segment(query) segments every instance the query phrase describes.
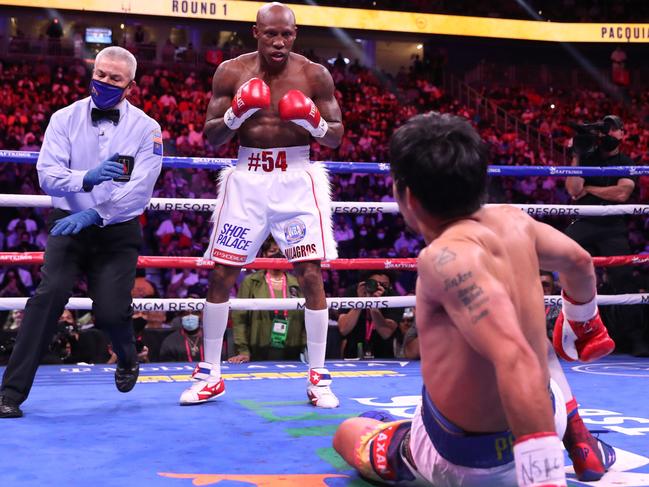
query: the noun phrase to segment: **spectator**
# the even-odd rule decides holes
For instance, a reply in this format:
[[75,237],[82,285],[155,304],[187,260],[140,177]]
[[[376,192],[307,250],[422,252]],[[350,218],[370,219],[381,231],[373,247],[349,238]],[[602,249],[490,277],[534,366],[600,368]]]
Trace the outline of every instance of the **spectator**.
[[47,29],[47,34],[50,39],[60,39],[63,35],[63,29],[60,22],[58,18],[53,18],[50,22]]
[[[166,320],[166,313],[163,311],[135,311],[133,315],[134,329],[156,329],[163,328]],[[160,298],[159,294],[155,285],[144,276],[137,276],[131,294],[133,299],[152,298]]]
[[618,45],[615,50],[611,54],[610,59],[612,64],[611,67],[611,79],[614,84],[622,86],[629,86],[629,72],[626,68],[626,64],[627,56],[624,50]]
[[32,217],[30,208],[18,208],[18,216],[10,221],[7,227],[7,232],[13,232],[20,221],[24,224],[24,229],[28,232],[33,236],[37,232],[38,228],[36,221]]
[[184,221],[183,213],[179,211],[172,211],[169,219],[164,220],[160,225],[156,232],[156,236],[160,239],[160,243],[164,246],[168,246],[174,241],[176,242],[178,248],[187,248],[191,247],[192,241],[192,234],[188,226]]
[[[231,315],[233,324],[234,341],[236,355],[230,358],[228,362],[237,363],[265,360],[298,360],[306,345],[306,335],[303,311],[233,311]],[[288,272],[277,270],[260,270],[244,278],[237,294],[237,298],[275,298],[302,297],[297,278]],[[283,255],[275,241],[270,236],[262,245],[261,256],[269,258],[282,258]]]
[[20,328],[24,314],[23,310],[13,310],[8,313],[7,318],[3,326],[3,331],[16,331]]
[[10,251],[15,252],[30,252],[37,251],[38,247],[32,243],[33,239],[29,232],[23,231],[20,235],[20,239],[18,243],[14,246],[9,249]]
[[[403,310],[392,308],[384,309],[371,308],[367,309],[342,309],[338,318],[338,327],[343,339],[343,358],[395,358],[397,343],[401,338],[401,333],[398,326],[403,314]],[[361,281],[347,289],[346,296],[353,297],[377,297],[394,295],[392,288],[395,277],[388,271],[367,271],[361,275]]]
[[19,274],[18,269],[14,268],[9,268],[5,273],[0,284],[0,297],[28,297],[29,293],[27,287],[24,283]]
[[176,330],[166,337],[162,343],[159,356],[160,361],[179,362],[199,362],[204,361],[202,338],[202,314],[194,311],[184,311],[181,315],[181,325],[180,329]]
[[[559,293],[558,287],[552,272],[546,271],[540,271],[540,280],[543,288],[544,296],[551,296]],[[549,339],[552,340],[554,327],[557,318],[561,310],[561,305],[546,305],[545,310],[547,334]]]
[[198,273],[193,269],[186,268],[179,272],[173,268],[171,281],[166,292],[167,296],[172,296],[181,298],[185,298],[188,296],[190,288],[198,283],[199,279]]
[[403,313],[402,319],[399,323],[399,328],[403,339],[400,351],[399,357],[405,358],[411,360],[417,360],[420,358],[418,337],[415,319],[415,308],[406,308]]
[[146,38],[146,34],[141,24],[136,24],[136,29],[134,35],[134,40],[137,45],[144,43]]

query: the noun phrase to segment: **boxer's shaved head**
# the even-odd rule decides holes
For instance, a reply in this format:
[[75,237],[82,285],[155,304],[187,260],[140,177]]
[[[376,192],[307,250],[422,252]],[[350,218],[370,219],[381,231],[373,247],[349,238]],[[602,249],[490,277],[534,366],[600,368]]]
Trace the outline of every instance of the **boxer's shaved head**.
[[295,27],[295,17],[294,12],[290,8],[283,4],[278,2],[272,2],[264,5],[258,10],[256,18],[256,26],[273,24],[279,21],[286,23]]
[[282,69],[288,60],[294,42],[296,38],[297,30],[295,23],[295,16],[292,10],[285,5],[277,2],[264,4],[257,12],[256,23],[253,27],[253,36],[258,42],[258,51],[263,63],[270,69]]

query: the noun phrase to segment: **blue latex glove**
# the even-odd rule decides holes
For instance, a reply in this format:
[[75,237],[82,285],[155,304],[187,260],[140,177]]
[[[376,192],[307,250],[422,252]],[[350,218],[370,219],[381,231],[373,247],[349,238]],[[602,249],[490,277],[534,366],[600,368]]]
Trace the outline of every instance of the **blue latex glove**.
[[75,213],[61,219],[57,220],[50,233],[52,236],[76,234],[80,232],[81,230],[94,224],[101,223],[101,218],[95,209],[87,209],[82,211]]
[[123,165],[116,161],[120,153],[114,153],[108,160],[104,161],[94,168],[87,171],[83,179],[83,187],[85,190],[89,190],[96,185],[101,183],[123,175],[124,171]]

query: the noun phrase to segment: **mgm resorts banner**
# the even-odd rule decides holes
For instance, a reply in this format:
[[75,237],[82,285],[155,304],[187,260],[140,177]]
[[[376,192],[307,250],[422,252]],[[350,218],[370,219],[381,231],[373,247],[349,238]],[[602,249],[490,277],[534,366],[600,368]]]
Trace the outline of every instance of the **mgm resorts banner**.
[[[287,4],[295,11],[298,25],[383,31],[482,37],[557,42],[649,42],[649,24],[579,23],[570,23],[501,19],[389,11]],[[263,2],[203,0],[119,0],[115,1],[97,0],[11,0],[0,1],[0,5],[4,5],[112,13],[251,22],[255,20],[256,12]]]

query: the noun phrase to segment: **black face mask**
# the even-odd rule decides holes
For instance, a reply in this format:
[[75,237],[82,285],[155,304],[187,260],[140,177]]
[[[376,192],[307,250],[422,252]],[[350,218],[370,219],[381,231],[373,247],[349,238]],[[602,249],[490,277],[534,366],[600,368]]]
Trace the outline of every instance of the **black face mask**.
[[616,149],[620,145],[620,140],[610,135],[605,135],[600,142],[600,146],[603,151],[610,152]]
[[284,258],[284,256],[281,251],[277,251],[279,252],[276,252],[267,256],[269,258]]
[[57,326],[59,333],[72,334],[75,330],[75,326],[72,324],[66,321],[59,321],[57,325]]
[[142,332],[146,326],[147,322],[146,318],[141,317],[137,317],[132,320],[133,322],[133,326],[135,334],[138,334]]

